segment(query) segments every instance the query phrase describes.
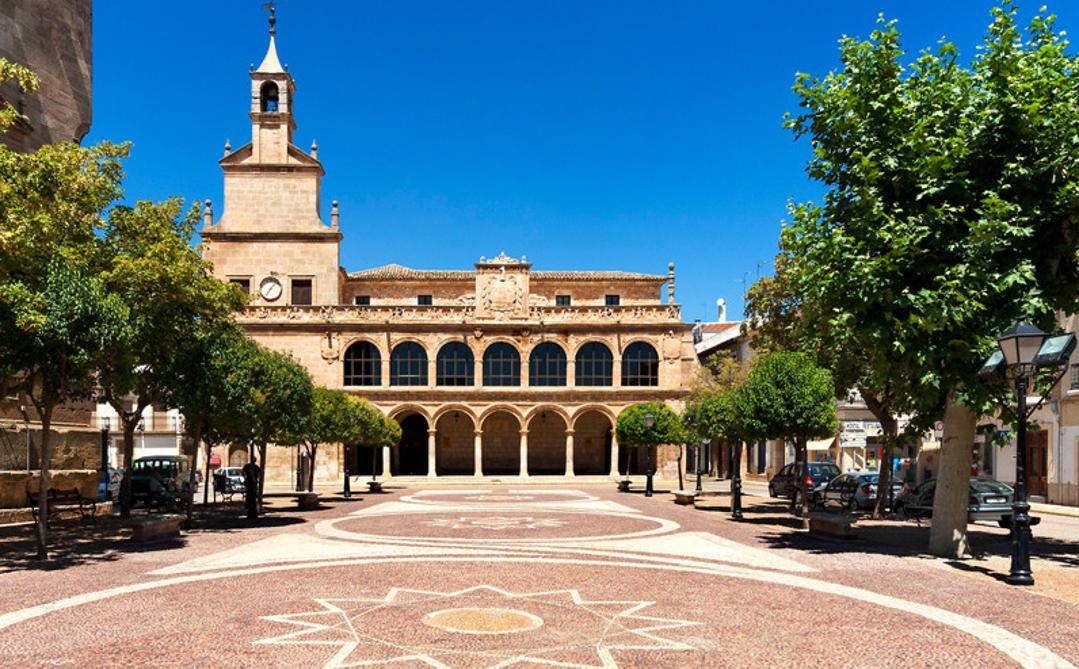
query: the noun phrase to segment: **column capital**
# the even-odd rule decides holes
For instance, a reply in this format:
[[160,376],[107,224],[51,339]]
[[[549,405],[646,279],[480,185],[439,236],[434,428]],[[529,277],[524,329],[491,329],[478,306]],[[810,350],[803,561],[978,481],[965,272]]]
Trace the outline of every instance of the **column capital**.
[[475,429],[474,432],[474,436],[478,437],[482,436],[483,432],[482,429]]
[[574,435],[574,430],[572,429],[567,429],[566,428],[565,433],[568,436],[570,436]]
[[428,429],[427,433],[429,437],[432,437],[437,436],[437,429]]
[[529,432],[528,429],[521,429],[518,433],[522,436],[527,436]]

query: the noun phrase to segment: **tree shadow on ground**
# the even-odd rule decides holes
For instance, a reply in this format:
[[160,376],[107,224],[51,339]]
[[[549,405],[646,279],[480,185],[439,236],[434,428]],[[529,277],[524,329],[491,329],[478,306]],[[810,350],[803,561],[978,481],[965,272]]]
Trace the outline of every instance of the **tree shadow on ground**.
[[[277,508],[267,505],[259,519],[250,520],[245,517],[243,505],[235,502],[196,507],[192,529],[179,538],[143,543],[134,542],[131,537],[131,530],[118,515],[98,516],[94,522],[72,519],[49,522],[49,561],[38,560],[36,555],[35,526],[31,524],[0,526],[0,573],[31,570],[53,571],[86,564],[112,562],[126,554],[163,552],[184,548],[187,543],[186,536],[208,533],[232,533],[251,528],[271,528],[308,523],[301,512],[293,508]],[[145,516],[145,510],[134,509],[132,517]]]
[[[849,538],[825,537],[800,530],[802,520],[785,514],[785,512],[753,516],[741,522],[763,526],[772,526],[783,530],[761,534],[759,538],[771,547],[795,550],[818,555],[841,554],[889,555],[899,557],[920,557],[936,559],[928,550],[930,528],[928,524],[917,524],[911,521],[876,520],[862,519],[855,523],[853,536]],[[1011,536],[1007,531],[984,525],[969,525],[968,538],[974,559],[1010,556],[1012,548]],[[1031,545],[1031,558],[1062,566],[1079,567],[1079,544],[1051,538],[1039,538],[1035,537]],[[985,567],[957,560],[945,562],[954,568],[979,572],[1000,579],[1005,576]]]

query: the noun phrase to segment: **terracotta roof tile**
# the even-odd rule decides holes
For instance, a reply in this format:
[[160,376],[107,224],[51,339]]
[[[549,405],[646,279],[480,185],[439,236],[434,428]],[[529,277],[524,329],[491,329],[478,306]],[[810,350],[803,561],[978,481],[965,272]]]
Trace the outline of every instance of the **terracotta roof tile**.
[[[476,273],[471,270],[419,270],[396,264],[389,264],[382,266],[348,273],[349,279],[364,280],[414,280],[437,281],[471,281]],[[583,281],[613,280],[626,281],[641,281],[653,283],[664,283],[668,276],[618,271],[534,271],[529,273],[532,280]]]

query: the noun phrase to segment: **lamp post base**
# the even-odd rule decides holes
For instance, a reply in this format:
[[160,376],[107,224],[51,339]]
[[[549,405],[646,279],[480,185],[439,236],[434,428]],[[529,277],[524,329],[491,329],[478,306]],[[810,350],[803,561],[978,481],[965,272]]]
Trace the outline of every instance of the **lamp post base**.
[[1017,574],[1011,574],[1005,579],[1008,584],[1020,586],[1030,586],[1034,585],[1035,581],[1030,573],[1023,574],[1022,572]]

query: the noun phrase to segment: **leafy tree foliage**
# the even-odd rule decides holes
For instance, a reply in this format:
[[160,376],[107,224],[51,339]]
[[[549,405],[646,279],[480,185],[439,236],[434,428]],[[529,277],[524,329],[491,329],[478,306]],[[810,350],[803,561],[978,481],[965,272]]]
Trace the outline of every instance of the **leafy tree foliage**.
[[805,481],[807,462],[807,443],[809,439],[835,436],[838,428],[835,411],[834,388],[831,373],[815,364],[804,353],[779,351],[765,355],[758,359],[749,376],[734,396],[734,412],[738,414],[737,424],[744,438],[749,440],[766,439],[781,439],[794,442],[798,460],[803,468],[801,479],[801,499],[803,523],[808,527],[808,492]]
[[[619,444],[634,447],[644,446],[651,447],[662,444],[682,444],[685,435],[680,418],[671,408],[661,401],[652,401],[632,405],[623,410],[617,418],[616,433]],[[646,425],[645,416],[648,412],[652,414],[654,422],[651,428]]]
[[[14,80],[21,90],[28,93],[34,93],[38,89],[39,81],[36,75],[27,68],[4,58],[0,58],[0,85]],[[0,133],[6,132],[21,116],[15,106],[6,101],[0,101]]]
[[197,208],[192,208],[186,216],[182,215],[182,202],[176,197],[161,203],[141,201],[134,207],[116,206],[110,211],[103,230],[101,262],[102,276],[108,290],[126,304],[130,314],[120,335],[108,342],[102,354],[99,381],[104,399],[117,412],[123,436],[123,464],[125,475],[121,493],[121,511],[127,516],[130,508],[130,476],[136,428],[147,406],[162,404],[170,389],[178,383],[168,362],[187,342],[197,340],[196,333],[216,322],[230,323],[232,312],[246,305],[246,297],[237,289],[212,277],[209,266],[191,242],[199,219]]
[[795,347],[832,357],[836,380],[857,386],[887,414],[912,413],[916,432],[943,415],[946,424],[930,549],[941,555],[964,555],[967,485],[974,422],[979,412],[998,406],[1002,397],[990,394],[974,376],[1001,331],[1021,316],[1051,330],[1056,310],[1075,312],[1079,295],[1077,167],[1079,148],[1072,140],[1079,121],[1079,69],[1051,15],[1038,14],[1023,34],[1016,24],[1014,4],[1006,0],[996,8],[980,53],[965,66],[953,44],[943,43],[906,64],[897,25],[882,19],[867,41],[847,37],[840,41],[841,68],[819,79],[801,73],[794,83],[803,111],[786,122],[797,137],[809,137],[814,151],[806,171],[827,188],[822,204],[795,203],[782,233],[775,282],[750,295],[752,309],[764,323],[773,318]]

